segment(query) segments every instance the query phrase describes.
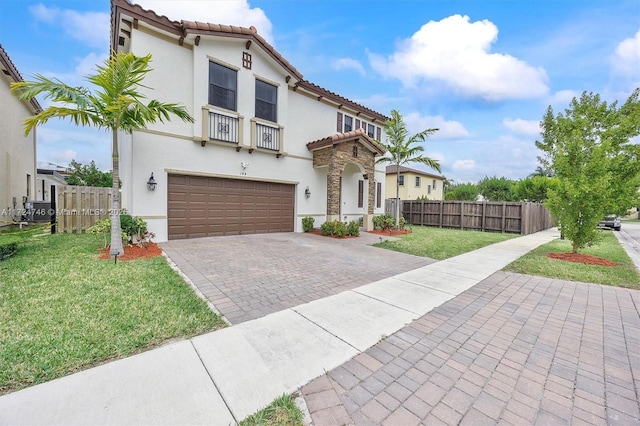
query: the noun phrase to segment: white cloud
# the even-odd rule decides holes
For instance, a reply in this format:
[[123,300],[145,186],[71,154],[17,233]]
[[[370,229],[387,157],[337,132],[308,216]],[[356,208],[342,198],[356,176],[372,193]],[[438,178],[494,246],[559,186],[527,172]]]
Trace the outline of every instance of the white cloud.
[[539,135],[541,130],[539,121],[535,120],[530,120],[516,119],[504,118],[503,121],[503,125],[508,129],[516,133],[527,135]]
[[58,151],[54,151],[50,152],[48,156],[49,162],[66,166],[73,160],[78,160],[78,154],[74,150],[68,149],[69,150]]
[[179,21],[184,20],[248,27],[253,26],[257,29],[259,35],[273,45],[272,24],[262,9],[251,7],[247,0],[228,1],[212,0],[186,0],[178,1],[156,0],[140,0],[135,2],[146,9],[150,9],[160,15],[164,15],[173,20]]
[[570,103],[574,97],[579,98],[581,93],[571,90],[561,90],[558,91],[548,98],[548,102],[554,107],[558,107],[558,106],[563,108],[568,107]]
[[347,69],[345,70],[351,69],[357,71],[361,76],[365,76],[366,73],[364,68],[360,62],[354,59],[350,58],[339,58],[334,61],[331,65],[332,69],[339,71]]
[[65,33],[77,40],[89,46],[101,48],[108,51],[109,47],[110,21],[110,17],[108,13],[93,12],[78,12],[74,10],[52,7],[48,7],[42,4],[38,4],[29,8],[30,12],[37,20],[50,24],[56,24],[64,29]]
[[471,170],[475,169],[476,165],[475,161],[470,159],[465,159],[467,160],[457,160],[453,163],[452,167],[455,171],[462,170]]
[[372,67],[385,77],[400,79],[405,86],[414,87],[422,83],[443,82],[462,95],[494,101],[509,99],[534,98],[546,95],[548,91],[546,71],[539,67],[534,67],[508,54],[494,53],[490,51],[491,46],[497,39],[498,29],[492,22],[485,20],[471,23],[468,16],[454,15],[438,21],[430,21],[424,25],[410,38],[400,42],[395,52],[387,58],[374,54],[369,54]]
[[422,116],[417,112],[413,112],[408,114],[403,115],[403,119],[406,124],[410,134],[414,134],[429,128],[437,128],[439,130],[427,138],[427,142],[430,139],[457,139],[469,136],[469,133],[459,121],[448,121],[440,116]]
[[634,37],[628,38],[619,43],[616,49],[612,60],[614,68],[620,72],[626,74],[636,77],[640,76],[640,30],[638,30]]

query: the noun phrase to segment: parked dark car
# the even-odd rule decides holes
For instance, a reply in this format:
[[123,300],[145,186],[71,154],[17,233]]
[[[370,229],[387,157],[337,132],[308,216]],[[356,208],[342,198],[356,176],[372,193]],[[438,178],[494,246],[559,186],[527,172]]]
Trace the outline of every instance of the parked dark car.
[[621,227],[621,218],[618,216],[613,214],[609,214],[599,222],[598,227],[601,228],[613,229],[617,231],[620,231]]

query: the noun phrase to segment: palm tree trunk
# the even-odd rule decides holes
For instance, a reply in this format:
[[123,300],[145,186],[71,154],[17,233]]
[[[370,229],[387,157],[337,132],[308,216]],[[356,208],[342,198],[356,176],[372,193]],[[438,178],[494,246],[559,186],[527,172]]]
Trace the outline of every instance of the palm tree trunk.
[[396,210],[395,225],[397,229],[399,226],[400,204],[399,189],[399,174],[400,176],[399,168],[399,164],[397,164],[396,189]]
[[111,237],[110,256],[118,256],[124,254],[123,243],[121,234],[120,213],[119,162],[119,153],[117,135],[119,129],[115,128],[112,131],[112,165],[113,169],[112,198],[111,225]]

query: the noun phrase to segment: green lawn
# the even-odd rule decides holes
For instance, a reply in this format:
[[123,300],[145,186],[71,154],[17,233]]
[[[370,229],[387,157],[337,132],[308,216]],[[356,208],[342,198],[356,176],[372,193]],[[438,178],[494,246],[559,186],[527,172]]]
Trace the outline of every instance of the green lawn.
[[594,246],[580,250],[579,253],[587,254],[607,259],[616,262],[620,266],[608,267],[582,264],[548,258],[546,253],[555,252],[571,252],[571,243],[567,240],[556,240],[541,246],[507,266],[505,270],[526,274],[576,281],[601,284],[640,289],[640,275],[629,257],[611,231],[603,231],[603,238],[601,242]]
[[396,241],[386,241],[373,245],[375,246],[410,254],[441,260],[474,250],[488,245],[513,238],[520,235],[451,229],[431,227],[413,226],[411,234],[400,236],[400,239]]
[[302,412],[295,404],[295,398],[291,395],[285,394],[273,401],[270,405],[239,422],[239,426],[303,426],[303,416]]
[[23,239],[16,254],[0,263],[0,391],[3,393],[53,379],[113,358],[128,356],[162,343],[171,338],[188,337],[219,328],[225,325],[190,288],[178,274],[170,268],[163,257],[141,260],[112,262],[98,259],[98,250],[102,243],[101,236],[83,234],[33,235]]

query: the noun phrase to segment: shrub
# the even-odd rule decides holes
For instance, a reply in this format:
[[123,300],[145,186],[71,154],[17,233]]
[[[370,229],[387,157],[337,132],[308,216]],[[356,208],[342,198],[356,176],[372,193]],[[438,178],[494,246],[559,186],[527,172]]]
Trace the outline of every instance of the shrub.
[[314,226],[315,219],[312,217],[307,216],[302,219],[302,224],[304,233],[305,232],[309,232],[313,230]]
[[335,231],[336,222],[328,221],[324,222],[321,226],[321,231],[322,235],[327,236],[329,236],[334,235]]
[[348,223],[347,227],[347,231],[348,235],[353,236],[358,236],[360,235],[360,231],[359,229],[360,225],[357,221],[352,221]]
[[[120,218],[121,222],[121,236],[124,243],[129,244],[135,235],[139,241],[144,240],[148,237],[152,239],[153,235],[147,232],[147,225],[145,221],[138,217],[133,217],[127,214],[123,214]],[[104,248],[107,248],[109,244],[107,237],[111,230],[111,218],[99,220],[97,224],[87,229],[87,233],[98,234],[102,234],[104,238]]]
[[126,233],[126,235],[130,237],[137,236],[142,236],[147,229],[147,225],[145,221],[138,217],[133,217],[127,214],[124,214],[120,216],[121,227],[122,231]]
[[0,239],[0,261],[12,255],[16,252],[18,247],[18,243],[20,239],[16,237],[4,237]]
[[400,217],[399,222],[399,229],[404,231],[406,223],[406,219],[404,217]]
[[384,230],[386,224],[386,229],[388,229],[390,225],[389,224],[393,225],[395,222],[392,216],[388,215],[389,214],[386,214],[382,215],[374,216],[373,219],[374,228],[376,229],[380,229]]
[[334,234],[335,236],[340,238],[345,237],[348,233],[347,226],[344,222],[336,221],[335,223]]

